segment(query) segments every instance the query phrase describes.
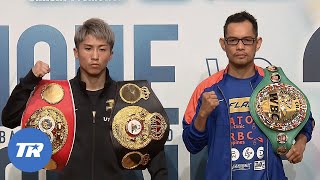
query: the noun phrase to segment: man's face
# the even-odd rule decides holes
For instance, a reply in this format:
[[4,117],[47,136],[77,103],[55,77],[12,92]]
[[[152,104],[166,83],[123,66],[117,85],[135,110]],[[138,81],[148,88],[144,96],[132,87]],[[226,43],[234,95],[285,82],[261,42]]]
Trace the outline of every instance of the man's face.
[[81,71],[82,75],[84,75],[90,77],[96,77],[100,75],[105,72],[105,69],[108,63],[111,59],[112,57],[112,53],[110,45],[104,40],[102,39],[98,39],[91,35],[87,35],[84,40],[80,43],[78,48],[74,48],[74,55],[79,61]]
[[[256,52],[260,48],[262,40],[260,37],[256,38],[254,33],[252,24],[248,21],[243,21],[245,22],[234,23],[230,23],[227,27],[226,37],[224,38],[220,38],[220,44],[222,48],[226,53],[227,56],[229,60],[229,64],[236,67],[245,67],[251,64],[253,64],[254,57]],[[236,45],[236,43],[238,39],[242,39],[242,41],[240,40]]]

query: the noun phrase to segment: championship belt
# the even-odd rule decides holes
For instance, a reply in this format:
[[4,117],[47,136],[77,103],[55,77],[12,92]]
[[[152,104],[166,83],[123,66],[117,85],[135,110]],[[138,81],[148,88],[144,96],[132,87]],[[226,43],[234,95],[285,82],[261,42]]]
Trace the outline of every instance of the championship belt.
[[114,146],[118,161],[120,165],[123,169],[145,169],[149,163],[151,159],[157,155],[161,151],[168,137],[169,129],[169,123],[167,115],[163,107],[151,88],[150,84],[144,80],[137,81],[122,81],[117,83],[117,95],[116,95],[114,108],[111,115],[111,124],[112,128],[111,137],[113,145]]
[[255,122],[268,138],[271,141],[274,152],[275,152],[283,157],[291,148],[294,139],[306,123],[310,115],[310,105],[307,98],[300,89],[287,78],[281,68],[272,65],[264,69],[264,77],[263,79],[254,90],[250,98],[250,112]]
[[66,80],[42,80],[35,88],[29,99],[22,117],[21,124],[21,128],[35,128],[40,130],[48,136],[52,145],[52,155],[48,165],[43,169],[61,171],[67,164],[71,153],[75,135],[75,113],[72,93],[69,82]]

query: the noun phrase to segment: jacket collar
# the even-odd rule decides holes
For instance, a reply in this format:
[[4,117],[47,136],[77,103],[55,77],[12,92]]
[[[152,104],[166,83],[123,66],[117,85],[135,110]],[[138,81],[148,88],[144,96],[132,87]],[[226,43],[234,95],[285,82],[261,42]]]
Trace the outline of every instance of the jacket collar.
[[[75,78],[77,81],[80,87],[80,89],[81,91],[86,93],[86,83],[81,80],[81,75],[80,68],[78,68],[76,77]],[[106,68],[106,81],[104,85],[104,91],[111,85],[113,81],[110,76],[109,73],[109,71],[107,67]]]
[[[264,72],[263,68],[260,67],[256,65],[254,65],[254,67],[256,71],[257,74],[258,72],[258,75],[253,75],[255,76],[251,81],[251,83],[254,89],[257,86],[263,78],[264,76]],[[227,74],[229,66],[229,63],[225,69],[224,68],[223,79],[224,79],[226,74]],[[220,80],[219,85],[222,85],[223,87],[223,82],[225,81],[221,81]]]

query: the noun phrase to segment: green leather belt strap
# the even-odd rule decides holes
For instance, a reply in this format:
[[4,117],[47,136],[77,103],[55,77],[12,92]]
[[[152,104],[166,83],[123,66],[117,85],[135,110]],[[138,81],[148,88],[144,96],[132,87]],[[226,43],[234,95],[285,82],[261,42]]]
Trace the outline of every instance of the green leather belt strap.
[[301,90],[288,79],[280,67],[270,66],[263,70],[265,74],[263,79],[254,90],[250,98],[250,113],[256,123],[272,143],[273,150],[280,155],[285,155],[291,147],[294,139],[308,120],[310,113],[310,105],[308,100]]

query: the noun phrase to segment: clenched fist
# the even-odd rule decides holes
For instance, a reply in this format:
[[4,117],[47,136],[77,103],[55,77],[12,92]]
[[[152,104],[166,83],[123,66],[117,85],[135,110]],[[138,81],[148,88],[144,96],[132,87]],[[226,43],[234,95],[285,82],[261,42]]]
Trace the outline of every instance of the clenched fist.
[[197,117],[194,124],[196,129],[201,132],[205,131],[205,130],[207,119],[211,112],[219,105],[219,101],[214,91],[210,91],[212,92],[206,92],[202,94],[202,103]]
[[202,103],[199,112],[199,116],[204,117],[202,118],[207,118],[212,111],[219,105],[219,101],[217,97],[217,96],[214,91],[209,91],[211,92],[207,92],[203,93],[202,98]]
[[50,72],[50,70],[49,65],[41,61],[37,61],[35,65],[32,67],[32,71],[35,76],[38,77],[42,77],[46,74]]

